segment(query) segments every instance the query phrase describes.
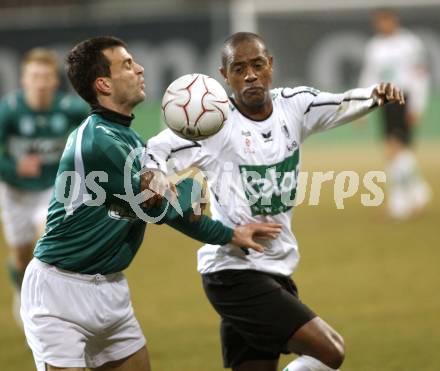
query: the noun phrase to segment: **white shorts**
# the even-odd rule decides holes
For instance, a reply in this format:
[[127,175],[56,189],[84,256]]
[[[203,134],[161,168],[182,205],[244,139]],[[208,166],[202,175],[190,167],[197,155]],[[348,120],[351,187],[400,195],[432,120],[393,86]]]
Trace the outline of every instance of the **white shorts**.
[[1,214],[5,238],[10,247],[17,247],[33,243],[38,238],[37,233],[40,232],[46,221],[48,208],[52,194],[53,187],[42,191],[24,191],[11,187],[4,183],[0,183],[0,200]]
[[132,355],[143,347],[146,342],[139,324],[134,315],[127,281],[122,273],[106,275],[86,275],[65,271],[44,263],[34,258],[27,267],[21,292],[21,315],[28,344],[32,350],[38,371],[45,371],[45,364],[63,368],[75,367],[82,368],[96,368],[108,362],[119,360]]

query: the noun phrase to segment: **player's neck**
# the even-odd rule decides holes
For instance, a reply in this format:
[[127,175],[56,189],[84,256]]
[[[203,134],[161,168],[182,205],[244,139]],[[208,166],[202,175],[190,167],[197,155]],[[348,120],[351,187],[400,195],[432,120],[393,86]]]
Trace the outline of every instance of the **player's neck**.
[[117,112],[123,115],[130,116],[132,115],[134,106],[132,105],[119,104],[110,99],[107,99],[107,97],[100,97],[98,100],[99,105],[112,111]]
[[272,100],[268,100],[263,106],[257,107],[249,107],[239,103],[240,102],[236,102],[237,107],[240,112],[245,116],[250,119],[256,121],[262,121],[268,118],[271,114],[273,110]]
[[46,96],[35,95],[31,94],[26,94],[25,92],[25,99],[26,103],[32,110],[37,111],[43,111],[48,110],[51,106],[54,98],[53,94]]

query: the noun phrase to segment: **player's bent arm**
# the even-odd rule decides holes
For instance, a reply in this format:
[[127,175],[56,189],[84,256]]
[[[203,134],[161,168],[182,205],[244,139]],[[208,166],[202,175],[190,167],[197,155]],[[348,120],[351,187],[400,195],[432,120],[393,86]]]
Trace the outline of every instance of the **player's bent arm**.
[[[277,224],[251,224],[230,228],[217,221],[213,220],[206,215],[202,215],[194,221],[193,201],[198,202],[197,198],[201,195],[201,185],[192,179],[185,179],[176,185],[178,196],[178,202],[181,209],[180,213],[172,206],[165,204],[155,210],[151,209],[147,210],[161,216],[165,207],[167,208],[166,214],[159,223],[165,223],[175,229],[192,238],[207,244],[220,245],[231,243],[239,247],[250,248],[260,252],[264,250],[263,246],[254,241],[253,237],[275,239],[281,230],[281,226]],[[193,199],[196,194],[196,200]]]
[[143,167],[150,169],[159,169],[165,173],[168,173],[168,168],[167,164],[168,160],[173,159],[173,170],[180,171],[196,165],[202,160],[201,144],[198,142],[186,140],[175,135],[169,128],[161,132],[157,135],[149,139],[147,143],[143,160]]

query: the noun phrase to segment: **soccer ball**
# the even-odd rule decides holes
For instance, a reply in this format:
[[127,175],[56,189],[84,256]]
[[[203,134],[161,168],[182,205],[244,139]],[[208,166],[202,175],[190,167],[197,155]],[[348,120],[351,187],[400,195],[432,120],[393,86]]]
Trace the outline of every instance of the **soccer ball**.
[[163,118],[168,127],[177,135],[185,139],[192,140],[201,140],[216,134],[223,126],[228,114],[228,97],[222,86],[214,79],[206,75],[200,74],[187,74],[177,79],[169,85],[163,97],[162,106]]

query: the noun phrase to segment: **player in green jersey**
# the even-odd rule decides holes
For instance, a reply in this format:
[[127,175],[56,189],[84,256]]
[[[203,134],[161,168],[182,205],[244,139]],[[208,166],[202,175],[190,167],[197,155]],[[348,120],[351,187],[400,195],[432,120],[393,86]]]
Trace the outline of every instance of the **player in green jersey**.
[[[149,220],[168,224],[184,233],[207,243],[224,244],[231,242],[238,246],[262,250],[252,237],[274,238],[280,230],[277,224],[251,224],[231,229],[203,215],[195,218],[192,195],[199,193],[200,187],[190,179],[183,180],[174,188],[160,171],[142,169],[142,159],[132,154],[143,151],[143,141],[130,127],[133,108],[145,98],[143,68],[134,61],[121,40],[111,37],[96,37],[78,44],[69,54],[67,61],[68,76],[75,89],[92,107],[91,115],[70,135],[60,162],[54,194],[50,204],[46,233],[38,242],[33,259],[27,268],[23,283],[21,313],[28,342],[33,352],[38,371],[59,369],[76,371],[88,368],[103,370],[138,371],[150,370],[149,359],[144,336],[134,315],[126,280],[121,271],[129,265],[140,246]],[[138,201],[138,194],[151,196]]]
[[81,99],[59,91],[59,67],[56,55],[51,51],[40,47],[27,52],[22,62],[21,81],[22,89],[9,94],[0,101],[0,196],[1,214],[5,238],[9,248],[9,257],[8,267],[15,290],[14,301],[14,316],[19,320],[19,292],[24,271],[32,256],[35,240],[43,231],[49,202],[60,158],[69,132],[87,115],[88,107]]

